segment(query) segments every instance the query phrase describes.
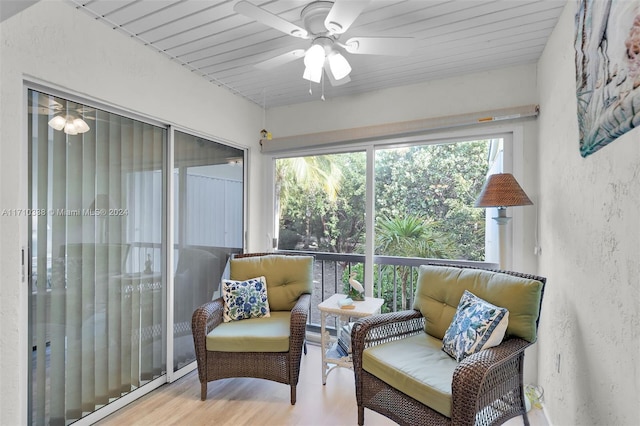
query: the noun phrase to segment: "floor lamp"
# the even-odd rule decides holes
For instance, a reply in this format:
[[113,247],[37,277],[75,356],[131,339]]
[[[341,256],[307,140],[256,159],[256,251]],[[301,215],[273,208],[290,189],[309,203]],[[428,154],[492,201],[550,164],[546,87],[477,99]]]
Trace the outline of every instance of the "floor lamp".
[[505,227],[511,218],[506,216],[506,208],[513,206],[533,205],[529,198],[510,172],[490,175],[484,185],[476,201],[475,206],[484,208],[491,207],[497,207],[499,216],[492,218],[498,223],[500,269],[507,269],[506,261],[507,257],[506,231]]

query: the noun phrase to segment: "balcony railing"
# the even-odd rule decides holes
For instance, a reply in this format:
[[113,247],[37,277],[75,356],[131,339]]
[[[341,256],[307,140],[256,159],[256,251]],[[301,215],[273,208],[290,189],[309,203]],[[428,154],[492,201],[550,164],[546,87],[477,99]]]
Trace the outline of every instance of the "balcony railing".
[[[499,266],[494,263],[473,261],[386,256],[376,255],[374,259],[374,271],[373,296],[385,299],[381,312],[392,312],[412,308],[419,266],[427,264],[438,264],[479,267],[495,269]],[[317,308],[318,304],[337,293],[344,293],[349,290],[348,278],[351,272],[357,272],[361,278],[366,256],[359,254],[343,254],[320,252],[300,251],[290,252],[285,253],[313,255],[315,259],[314,278],[314,289],[308,323],[308,328],[312,330],[319,330],[320,314]],[[361,283],[365,284],[360,277]]]

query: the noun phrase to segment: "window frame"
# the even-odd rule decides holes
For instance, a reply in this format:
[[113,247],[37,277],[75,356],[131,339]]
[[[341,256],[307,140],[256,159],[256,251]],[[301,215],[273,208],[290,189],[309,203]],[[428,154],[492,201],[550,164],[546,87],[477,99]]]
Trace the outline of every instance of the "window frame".
[[[271,242],[270,249],[278,250],[273,237],[276,233],[275,196],[275,163],[276,159],[317,155],[336,154],[360,151],[366,151],[366,203],[365,216],[366,226],[365,249],[365,289],[368,295],[372,293],[374,246],[373,237],[374,221],[374,172],[375,150],[417,145],[430,145],[451,142],[497,138],[503,138],[503,172],[515,174],[517,180],[524,172],[524,129],[522,123],[507,123],[499,125],[474,125],[459,129],[452,129],[440,132],[431,132],[409,137],[393,137],[377,140],[338,144],[339,145],[308,147],[265,155],[265,176],[267,177],[263,183],[263,193],[267,199],[262,201],[271,208],[266,209],[264,228]],[[508,254],[507,269],[519,269],[523,263],[524,214],[521,209],[510,209],[509,213],[512,219],[507,226],[507,238]],[[490,217],[495,216],[495,209],[487,209],[486,214]]]

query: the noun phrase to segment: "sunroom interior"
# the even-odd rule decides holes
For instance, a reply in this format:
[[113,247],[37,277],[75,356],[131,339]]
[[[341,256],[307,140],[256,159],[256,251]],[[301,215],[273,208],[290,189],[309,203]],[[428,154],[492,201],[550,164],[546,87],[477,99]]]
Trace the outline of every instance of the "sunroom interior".
[[[100,265],[125,289],[137,270],[136,287],[149,292],[131,296],[143,315],[119,323],[102,322],[97,315],[91,324],[124,330],[119,339],[130,343],[133,330],[149,332],[130,353],[139,356],[149,350],[148,364],[121,357],[121,370],[128,360],[141,383],[119,382],[118,386],[141,387],[138,395],[176,380],[195,368],[189,349],[188,323],[192,309],[210,294],[186,300],[180,292],[158,292],[154,283],[171,279],[170,288],[224,272],[227,257],[233,252],[263,252],[278,249],[274,172],[279,159],[361,151],[367,165],[363,172],[372,178],[376,151],[391,147],[473,140],[503,140],[504,156],[498,171],[512,172],[533,202],[533,206],[511,208],[507,269],[547,277],[538,342],[526,352],[525,381],[544,389],[544,411],[549,424],[636,424],[640,419],[640,348],[639,263],[640,153],[636,128],[590,156],[580,156],[575,78],[575,17],[580,2],[569,0],[564,6],[539,58],[530,62],[342,96],[335,90],[324,100],[267,107],[202,78],[181,65],[98,21],[67,1],[9,2],[16,9],[4,9],[1,23],[0,200],[1,218],[0,357],[3,391],[0,401],[0,424],[38,423],[41,414],[33,403],[37,380],[32,371],[34,342],[50,339],[46,333],[39,336],[28,326],[38,311],[31,297],[34,285],[51,291],[57,284],[30,281],[27,264],[55,271],[56,246],[76,232],[87,232],[101,241],[91,250],[69,238],[65,254],[78,253],[80,260],[113,259]],[[88,126],[104,122],[109,131],[93,132],[96,152],[78,152],[62,130],[36,144],[34,132],[47,130],[52,113],[40,114],[40,109],[53,103],[74,111],[86,105]],[[48,207],[65,209],[65,215],[23,215],[18,212],[36,209],[38,200]],[[67,409],[68,418],[92,423],[102,416],[81,405],[79,415]],[[77,340],[108,351],[111,342],[84,332]],[[188,228],[197,220],[216,221],[226,232],[205,234],[205,227]],[[361,262],[372,266],[375,248],[371,240],[362,247]],[[376,295],[373,266],[362,273],[369,294]],[[485,262],[498,265],[496,244],[487,244]],[[365,200],[364,215],[373,227],[374,201]],[[54,345],[50,347],[51,364],[80,362],[84,359],[56,359]],[[150,326],[155,314],[171,325],[160,331]],[[89,386],[110,388],[109,378],[95,376]],[[46,176],[74,183],[61,189],[45,181]],[[57,174],[58,152],[65,152],[65,175]],[[219,252],[189,250],[184,246],[216,246]],[[55,222],[78,210],[78,222]],[[118,178],[113,181],[112,155],[118,155]],[[107,219],[95,218],[100,207],[114,212]],[[509,120],[477,121],[487,116],[510,116]],[[123,216],[127,205],[127,223],[118,229],[117,215]],[[497,232],[487,212],[487,235]],[[81,195],[69,204],[67,187]],[[207,196],[214,190],[229,195],[213,200]],[[112,405],[111,411],[135,398],[129,396]],[[407,124],[420,125],[420,131],[402,132]],[[125,238],[112,245],[114,228]],[[187,188],[201,191],[197,197],[185,197]],[[38,239],[51,243],[33,247],[34,230]],[[108,280],[103,282],[105,301],[110,297]],[[106,190],[114,187],[131,189],[126,194]],[[95,180],[74,180],[73,176],[90,176]],[[57,271],[68,280],[73,271]],[[80,308],[76,321],[89,312]],[[370,178],[364,191],[374,191]],[[197,209],[204,218],[188,216]],[[459,123],[438,126],[444,120]],[[260,133],[268,128],[269,139]],[[144,246],[129,243],[145,240]],[[67,308],[65,318],[74,318]]]

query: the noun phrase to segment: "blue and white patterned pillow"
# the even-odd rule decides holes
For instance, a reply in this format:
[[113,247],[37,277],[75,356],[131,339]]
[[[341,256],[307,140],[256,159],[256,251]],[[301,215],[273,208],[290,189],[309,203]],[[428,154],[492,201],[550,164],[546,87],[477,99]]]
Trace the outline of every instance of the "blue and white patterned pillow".
[[224,303],[223,316],[224,322],[227,322],[251,318],[266,317],[270,317],[270,311],[267,296],[267,288],[265,276],[261,276],[243,281],[227,280],[222,280],[222,295]]
[[443,338],[443,350],[459,362],[470,355],[484,349],[499,345],[504,337],[507,328],[509,312],[506,308],[498,307],[484,300],[465,290],[457,308],[455,315]]

